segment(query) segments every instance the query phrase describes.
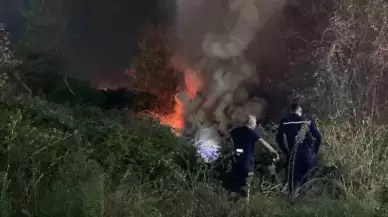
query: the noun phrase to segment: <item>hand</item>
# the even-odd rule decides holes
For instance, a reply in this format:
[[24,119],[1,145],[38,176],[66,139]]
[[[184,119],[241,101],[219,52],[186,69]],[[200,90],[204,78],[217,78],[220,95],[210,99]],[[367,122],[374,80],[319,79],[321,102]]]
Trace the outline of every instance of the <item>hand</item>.
[[278,153],[276,152],[272,153],[275,155],[274,162],[278,162],[280,159],[280,157]]

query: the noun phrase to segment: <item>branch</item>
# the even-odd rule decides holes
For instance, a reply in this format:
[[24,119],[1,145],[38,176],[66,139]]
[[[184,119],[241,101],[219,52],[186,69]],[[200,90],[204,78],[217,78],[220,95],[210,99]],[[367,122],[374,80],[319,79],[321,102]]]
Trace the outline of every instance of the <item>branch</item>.
[[67,80],[67,76],[63,76],[64,81],[70,92],[74,97],[75,95],[75,94],[71,88]]
[[25,84],[17,73],[14,69],[13,67],[9,67],[8,70],[9,68],[8,72],[9,70],[20,83],[29,93],[30,94],[32,94],[32,92],[30,88]]

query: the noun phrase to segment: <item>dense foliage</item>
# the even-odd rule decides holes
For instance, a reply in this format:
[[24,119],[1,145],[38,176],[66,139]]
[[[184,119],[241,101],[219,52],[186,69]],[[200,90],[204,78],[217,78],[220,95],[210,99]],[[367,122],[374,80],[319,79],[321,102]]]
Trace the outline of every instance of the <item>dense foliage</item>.
[[[169,165],[182,147],[180,140],[171,133],[168,128],[161,126],[151,120],[141,120],[126,113],[126,117],[119,112],[83,107],[69,108],[37,100],[33,105],[1,104],[1,127],[0,131],[3,139],[1,143],[2,197],[3,212],[11,212],[26,210],[37,216],[45,215],[47,204],[43,204],[51,200],[55,191],[64,189],[57,189],[59,185],[72,186],[77,183],[87,182],[92,178],[94,173],[105,177],[104,182],[119,182],[124,176],[139,176],[152,180],[171,175],[172,171]],[[106,185],[113,189],[116,185]]]
[[[33,0],[30,10],[24,14],[29,22],[28,33],[16,55],[4,26],[0,25],[0,155],[0,215],[5,217],[16,216],[41,217],[50,216],[137,216],[244,216],[315,216],[319,217],[344,216],[387,216],[388,196],[388,161],[386,157],[388,150],[388,126],[375,123],[383,117],[384,94],[386,79],[386,31],[388,7],[384,1],[372,1],[366,2],[351,0],[329,3],[318,0],[310,1],[295,1],[292,7],[316,9],[306,13],[316,16],[314,28],[305,30],[302,35],[297,35],[299,43],[292,36],[287,41],[295,46],[289,54],[295,66],[284,79],[283,85],[272,87],[310,102],[310,109],[318,115],[318,124],[324,136],[324,147],[319,156],[318,171],[295,203],[291,204],[285,196],[283,186],[273,182],[265,176],[265,157],[259,149],[257,158],[261,166],[254,180],[252,198],[246,206],[229,201],[226,192],[207,165],[197,158],[194,148],[181,138],[177,138],[166,126],[160,125],[157,121],[135,115],[134,111],[159,106],[149,102],[170,103],[178,84],[178,78],[167,65],[170,54],[167,49],[165,35],[159,35],[160,28],[150,32],[155,33],[140,43],[141,54],[130,62],[136,73],[129,72],[136,90],[146,91],[138,93],[121,90],[115,92],[94,90],[85,82],[70,78],[63,73],[67,66],[57,49],[61,49],[60,43],[67,19],[47,19],[53,17],[68,16],[68,6],[37,0]],[[271,144],[275,144],[273,131],[270,127],[262,129],[262,134]],[[43,36],[49,30],[53,35],[48,44]],[[299,38],[310,34],[310,39],[303,39],[302,46]],[[169,79],[172,83],[164,84],[161,79]],[[67,10],[59,11],[61,5]]]
[[[2,216],[140,216],[201,216],[205,215],[218,216],[241,216],[244,211],[227,199],[226,192],[216,181],[203,175],[209,173],[198,160],[193,160],[190,149],[186,149],[185,143],[171,133],[169,129],[153,121],[118,111],[108,111],[93,107],[69,107],[38,100],[29,104],[1,104],[0,133],[2,137],[0,153],[1,195],[0,201]],[[297,205],[291,206],[283,195],[282,189],[259,177],[255,180],[252,200],[249,205],[251,213],[258,216],[298,216],[303,215],[332,216],[372,216],[383,211],[382,203],[387,201],[384,190],[387,164],[386,160],[377,156],[386,152],[386,128],[377,128],[370,126],[355,128],[339,123],[322,124],[327,141],[322,162],[341,166],[339,175],[330,178],[340,181],[343,201],[336,200],[336,195],[321,190],[331,190],[330,185],[317,181],[300,200]],[[338,129],[349,135],[353,132],[356,136],[354,141],[343,140],[345,135],[338,134]],[[355,155],[348,156],[349,147],[354,151]],[[369,158],[364,157],[365,151]],[[370,144],[375,148],[370,150]],[[316,210],[323,211],[318,214]]]

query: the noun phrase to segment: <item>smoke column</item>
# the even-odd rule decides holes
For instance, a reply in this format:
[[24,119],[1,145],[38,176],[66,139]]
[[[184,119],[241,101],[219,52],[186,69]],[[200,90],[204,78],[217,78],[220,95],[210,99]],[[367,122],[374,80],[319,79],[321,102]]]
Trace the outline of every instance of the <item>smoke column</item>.
[[231,128],[243,124],[249,113],[260,119],[266,106],[265,100],[258,98],[249,98],[246,88],[250,85],[257,85],[260,78],[254,66],[246,57],[246,50],[259,31],[273,14],[280,11],[285,4],[285,0],[199,0],[195,1],[189,0],[176,0],[177,9],[171,46],[175,54],[171,62],[176,68],[184,73],[185,81],[185,90],[176,95],[177,104],[179,107],[180,115],[183,120],[182,133],[194,137],[201,153],[205,160],[211,161],[214,157],[214,151],[220,147],[220,135],[226,134]]

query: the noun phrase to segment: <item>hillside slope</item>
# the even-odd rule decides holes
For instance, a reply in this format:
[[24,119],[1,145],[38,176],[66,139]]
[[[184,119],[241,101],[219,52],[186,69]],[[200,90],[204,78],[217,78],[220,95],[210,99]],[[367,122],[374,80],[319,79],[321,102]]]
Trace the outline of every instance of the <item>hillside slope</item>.
[[[130,114],[116,111],[106,111],[91,107],[68,107],[37,100],[29,105],[2,103],[0,107],[0,132],[1,136],[0,159],[1,192],[0,196],[1,216],[113,216],[242,216],[244,211],[240,203],[234,204],[228,200],[226,192],[215,181],[204,176],[210,172],[202,169],[200,161],[194,157],[183,141],[173,135],[168,129],[154,121],[143,119]],[[252,216],[317,216],[321,217],[336,216],[384,216],[378,198],[356,195],[340,201],[333,198],[308,194],[292,207],[278,189],[270,189],[271,185],[257,177],[254,186],[254,194],[247,208]]]

